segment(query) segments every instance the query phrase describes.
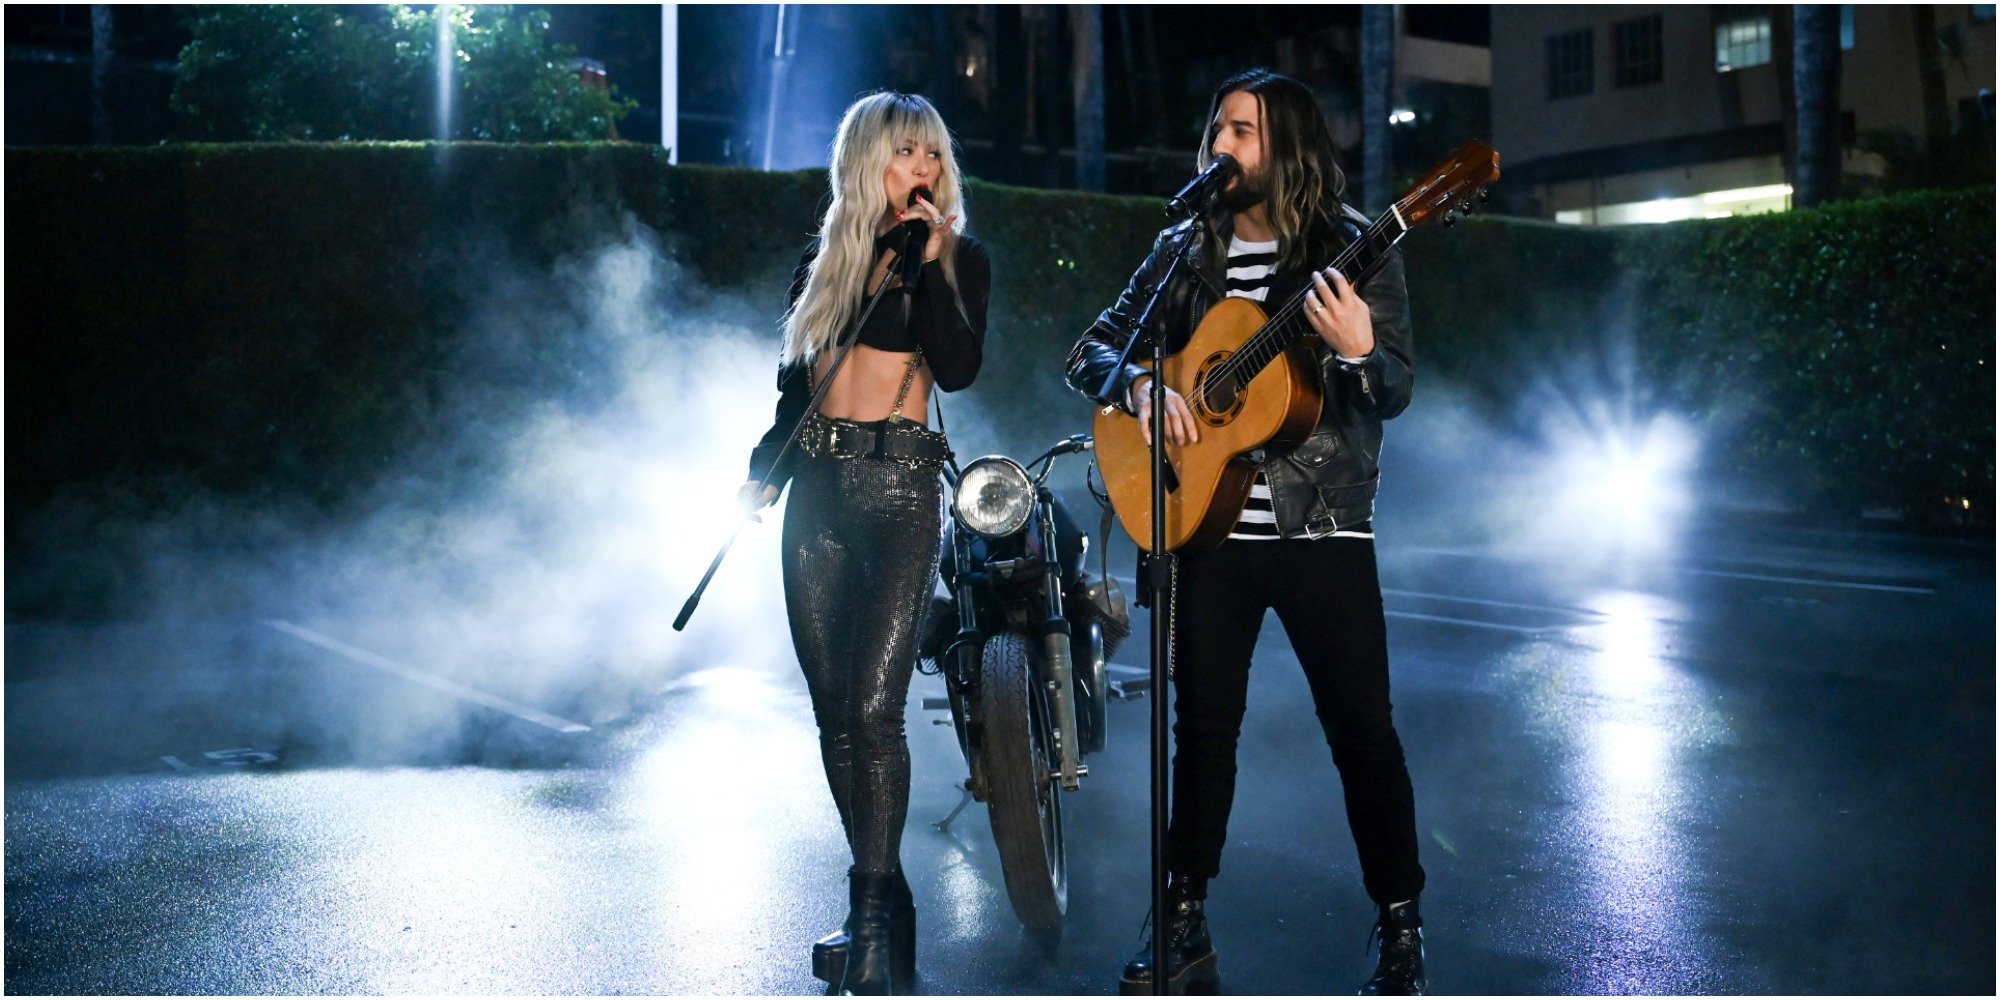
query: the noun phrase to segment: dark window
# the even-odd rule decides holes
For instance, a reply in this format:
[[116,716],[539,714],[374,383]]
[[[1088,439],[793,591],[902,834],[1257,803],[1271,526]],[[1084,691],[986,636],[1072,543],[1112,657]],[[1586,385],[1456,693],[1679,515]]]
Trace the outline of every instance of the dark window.
[[1971,20],[1976,23],[1992,23],[1995,19],[1995,4],[1972,4],[1970,12]]
[[1588,27],[1560,35],[1550,36],[1546,39],[1548,96],[1550,100],[1587,94],[1592,91],[1592,30]]
[[1655,14],[1651,16],[1620,22],[1614,25],[1614,84],[1618,87],[1630,87],[1661,82],[1662,76],[1662,15]]
[[1855,40],[1854,11],[1856,6],[1852,4],[1842,4],[1840,8],[1840,48],[1844,51],[1853,49]]
[[1716,28],[1716,68],[1719,73],[1771,63],[1771,18],[1767,13],[1755,16],[1719,23]]

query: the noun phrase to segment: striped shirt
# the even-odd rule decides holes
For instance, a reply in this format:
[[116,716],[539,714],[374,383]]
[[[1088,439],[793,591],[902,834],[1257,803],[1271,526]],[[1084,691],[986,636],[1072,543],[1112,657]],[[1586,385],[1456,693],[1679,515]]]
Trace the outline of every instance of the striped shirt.
[[1227,255],[1225,279],[1228,296],[1246,298],[1260,303],[1264,302],[1276,277],[1279,245],[1278,241],[1251,242],[1232,235]]
[[[1276,279],[1279,245],[1277,241],[1251,242],[1232,235],[1226,265],[1226,286],[1228,296],[1245,298],[1263,304]],[[1227,537],[1232,540],[1260,541],[1280,539],[1268,482],[1260,469],[1255,479],[1243,512]],[[1372,524],[1362,524],[1355,530],[1335,531],[1331,537],[1352,537],[1373,538]]]
[[[1251,242],[1232,236],[1228,250],[1226,277],[1227,295],[1263,303],[1276,277],[1279,241]],[[1256,477],[1243,512],[1228,538],[1235,540],[1273,540],[1280,537],[1268,483],[1260,470]]]

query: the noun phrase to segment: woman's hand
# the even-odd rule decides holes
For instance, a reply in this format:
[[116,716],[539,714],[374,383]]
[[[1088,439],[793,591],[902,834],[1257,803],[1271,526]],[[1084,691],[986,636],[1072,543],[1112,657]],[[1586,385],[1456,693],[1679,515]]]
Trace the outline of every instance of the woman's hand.
[[780,491],[778,487],[773,485],[764,485],[760,494],[758,489],[762,482],[753,480],[743,484],[739,489],[737,496],[738,503],[746,511],[753,511],[769,505],[776,499]]
[[945,216],[935,205],[920,196],[915,205],[896,214],[897,222],[906,222],[916,218],[925,221],[929,227],[929,236],[924,252],[924,259],[927,263],[937,259],[942,250],[944,235],[948,231],[950,223],[956,220],[957,215]]
[[1339,357],[1363,358],[1372,352],[1375,345],[1370,310],[1367,303],[1337,269],[1329,267],[1323,272],[1313,272],[1312,285],[1305,298],[1305,310],[1310,326]]

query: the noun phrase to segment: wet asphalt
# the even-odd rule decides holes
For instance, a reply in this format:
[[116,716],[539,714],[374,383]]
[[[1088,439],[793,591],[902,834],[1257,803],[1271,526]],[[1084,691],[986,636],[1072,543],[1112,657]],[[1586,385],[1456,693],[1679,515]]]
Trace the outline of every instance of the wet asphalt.
[[[439,675],[371,622],[225,618],[134,622],[7,622],[5,637],[5,990],[14,993],[816,993],[806,947],[843,916],[845,851],[820,775],[806,691],[789,658],[717,654],[652,679],[632,698],[511,688],[474,674]],[[1438,993],[1992,993],[1995,987],[1994,565],[1992,544],[1762,526],[1715,529],[1696,553],[1624,571],[1580,574],[1548,558],[1380,541],[1397,715],[1417,794],[1430,979]],[[920,987],[931,994],[1111,994],[1146,913],[1148,700],[1114,702],[1110,738],[1069,808],[1070,910],[1059,933],[1025,931],[1010,913],[982,806],[940,831],[965,771],[943,712],[921,707],[939,682],[918,677],[908,710],[915,783],[903,851],[918,906]],[[1351,993],[1372,967],[1364,945],[1370,921],[1332,764],[1297,665],[1273,616],[1256,655],[1231,839],[1208,905],[1226,993]],[[1145,665],[1144,631],[1116,657],[1127,679]]]

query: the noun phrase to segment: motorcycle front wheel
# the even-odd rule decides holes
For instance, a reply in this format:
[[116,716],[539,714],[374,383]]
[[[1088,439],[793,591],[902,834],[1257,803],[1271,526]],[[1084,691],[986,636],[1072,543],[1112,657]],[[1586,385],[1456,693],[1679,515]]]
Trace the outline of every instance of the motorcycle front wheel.
[[1046,693],[1034,667],[1035,647],[1026,635],[1010,632],[989,637],[983,648],[981,661],[982,745],[988,789],[987,806],[1009,898],[1017,917],[1026,925],[1039,928],[1060,927],[1066,909],[1067,883],[1061,791],[1054,777],[1057,763]]

